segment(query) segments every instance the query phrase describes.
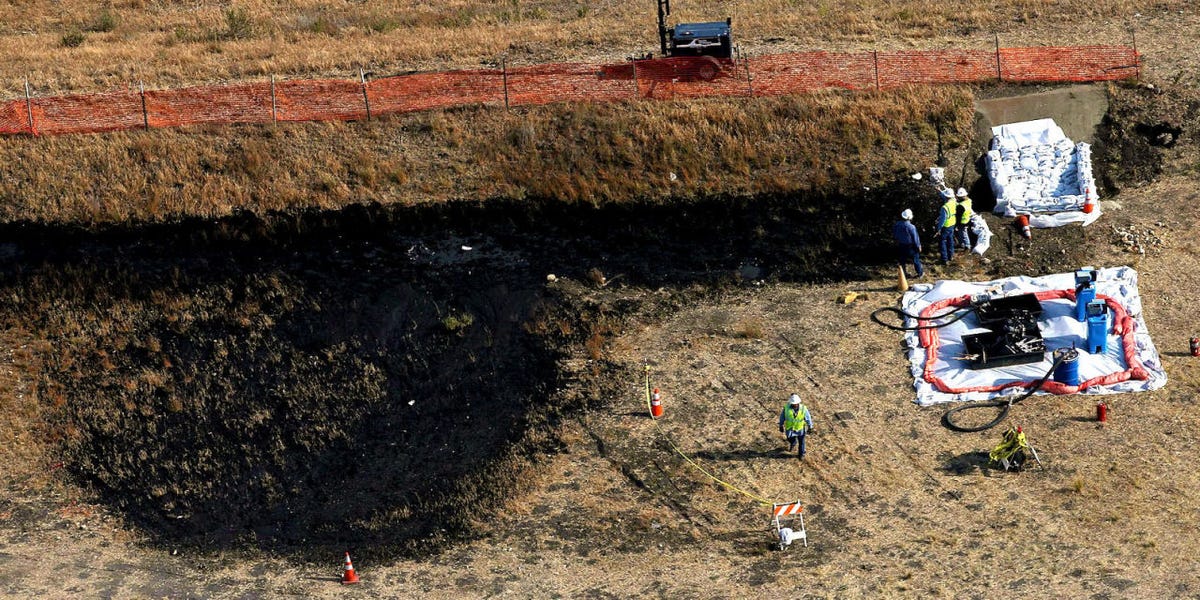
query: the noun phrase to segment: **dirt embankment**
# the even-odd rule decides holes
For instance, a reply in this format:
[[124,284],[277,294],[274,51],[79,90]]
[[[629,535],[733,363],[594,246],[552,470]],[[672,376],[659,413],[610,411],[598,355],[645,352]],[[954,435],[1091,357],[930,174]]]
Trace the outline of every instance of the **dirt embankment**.
[[[39,441],[45,465],[61,464],[70,476],[159,542],[214,549],[264,546],[286,554],[326,556],[350,543],[376,558],[437,546],[477,525],[481,507],[500,505],[522,489],[531,467],[560,447],[558,420],[612,394],[598,383],[605,372],[607,345],[633,315],[652,321],[702,296],[763,280],[804,281],[868,278],[890,261],[889,216],[913,205],[923,223],[933,218],[928,188],[903,175],[854,197],[802,195],[602,206],[490,202],[417,207],[352,207],[340,211],[257,217],[245,214],[223,220],[90,232],[31,226],[9,226],[0,257],[8,267],[0,277],[0,317],[12,336],[34,348]],[[1128,172],[1155,172],[1163,152],[1141,126],[1164,121],[1194,131],[1194,103],[1183,96],[1120,88],[1096,158],[1115,187],[1129,180]],[[1056,245],[1018,246],[989,265],[960,266],[964,275],[1056,272],[1078,266],[1081,246],[1068,230]],[[1124,148],[1141,143],[1148,145],[1132,164]],[[16,470],[9,479],[30,481],[30,471]]]
[[938,87],[857,93],[834,91],[788,97],[604,104],[562,104],[514,109],[477,107],[401,115],[363,123],[320,123],[121,132],[99,135],[7,139],[0,147],[0,164],[7,165],[0,186],[0,222],[33,222],[87,227],[126,226],[132,223],[175,223],[190,217],[215,219],[247,211],[255,213],[333,210],[361,204],[409,205],[478,200],[525,203],[531,212],[546,201],[597,206],[622,203],[675,205],[688,198],[783,196],[833,193],[856,196],[863,186],[878,187],[923,164],[936,145],[935,120],[943,123],[947,142],[952,147],[969,134],[972,101],[966,88]]

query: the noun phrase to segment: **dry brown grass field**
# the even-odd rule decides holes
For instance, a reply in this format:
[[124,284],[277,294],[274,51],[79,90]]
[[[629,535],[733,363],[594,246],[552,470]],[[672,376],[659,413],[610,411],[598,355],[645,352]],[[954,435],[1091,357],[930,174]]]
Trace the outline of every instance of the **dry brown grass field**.
[[[278,76],[350,76],[361,67],[379,74],[495,65],[504,54],[512,64],[573,60],[618,60],[656,48],[654,5],[651,1],[516,0],[423,2],[223,1],[85,0],[52,3],[10,0],[0,5],[0,83],[13,97],[22,93],[21,80],[28,76],[38,93],[106,89],[143,81],[152,87]],[[740,44],[752,54],[813,48],[826,50],[954,46],[991,47],[997,34],[1005,44],[1129,43],[1129,26],[1152,27],[1151,20],[1169,15],[1190,17],[1190,2],[1038,1],[945,3],[920,0],[839,3],[762,0],[729,3],[710,0],[675,2],[673,20],[694,21],[733,18]]]
[[[1125,264],[1138,268],[1145,318],[1170,378],[1158,392],[1109,396],[1109,423],[1096,424],[1090,399],[1037,396],[1012,409],[1046,464],[1019,474],[991,470],[983,457],[1000,433],[956,434],[940,426],[941,410],[916,408],[898,335],[870,324],[869,311],[896,302],[886,229],[902,205],[932,219],[926,188],[907,177],[933,160],[940,121],[951,167],[973,173],[973,99],[1023,89],[934,87],[861,94],[831,92],[788,98],[437,111],[363,123],[293,124],[0,140],[0,596],[60,598],[729,598],[791,596],[831,598],[1157,598],[1200,597],[1196,449],[1200,360],[1187,355],[1187,337],[1200,334],[1197,191],[1195,16],[1190,2],[828,3],[675,1],[676,19],[731,18],[749,51],[990,45],[995,32],[1005,44],[1125,43],[1134,23],[1151,88],[1127,82],[1103,86],[1113,102],[1095,141],[1106,214],[1089,228],[1040,230],[1025,244],[992,218],[998,241],[986,262],[964,256],[931,277],[974,280]],[[162,86],[281,75],[334,76],[365,67],[380,73],[476,66],[496,61],[617,60],[654,47],[651,2],[43,2],[0,0],[0,85],[15,98],[28,74],[38,93],[99,90],[141,79]],[[695,465],[757,496],[806,503],[811,545],[776,551],[765,507],[701,474]],[[804,394],[818,422],[805,463],[783,455],[774,420],[791,390]],[[642,375],[647,363],[667,405],[661,422],[646,418]],[[344,550],[351,550],[362,584],[338,585]],[[867,293],[850,306],[833,302],[848,289]],[[1121,232],[1134,232],[1145,252],[1131,252]]]

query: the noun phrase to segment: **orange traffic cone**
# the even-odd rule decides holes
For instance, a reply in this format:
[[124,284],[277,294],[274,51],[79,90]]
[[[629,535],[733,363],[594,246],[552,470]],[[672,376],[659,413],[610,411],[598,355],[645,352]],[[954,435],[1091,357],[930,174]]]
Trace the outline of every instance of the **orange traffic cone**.
[[909,287],[903,265],[899,269],[899,277],[897,287],[897,291],[904,292],[908,291]]
[[1085,202],[1082,211],[1088,214],[1094,212],[1095,208],[1095,203],[1093,198],[1090,193],[1090,189],[1085,188],[1084,194],[1085,198]]
[[658,388],[654,388],[651,403],[651,411],[652,417],[657,418],[662,416],[664,412],[661,401],[661,397]]
[[341,582],[343,585],[348,584],[354,584],[360,582],[352,564],[349,552],[346,552],[345,559],[344,570]]
[[1030,216],[1022,214],[1017,216],[1016,220],[1016,224],[1022,235],[1027,239],[1031,239],[1031,231],[1029,217]]

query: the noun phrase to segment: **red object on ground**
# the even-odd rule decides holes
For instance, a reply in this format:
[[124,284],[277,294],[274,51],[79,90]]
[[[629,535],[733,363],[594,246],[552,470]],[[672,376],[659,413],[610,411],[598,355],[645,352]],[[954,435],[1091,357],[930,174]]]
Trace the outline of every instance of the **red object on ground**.
[[658,388],[654,388],[651,401],[651,411],[652,417],[656,418],[661,417],[664,413],[662,405],[660,393]]
[[1190,352],[1192,356],[1200,356],[1200,338],[1194,337],[1190,339]]
[[1097,421],[1102,422],[1107,422],[1107,405],[1101,401],[1097,402],[1096,409],[1096,415]]
[[1027,239],[1031,239],[1031,229],[1028,215],[1021,214],[1016,217],[1016,224],[1022,235]]
[[352,564],[349,552],[346,552],[345,556],[344,571],[341,581],[342,585],[349,584],[354,584],[360,582]]

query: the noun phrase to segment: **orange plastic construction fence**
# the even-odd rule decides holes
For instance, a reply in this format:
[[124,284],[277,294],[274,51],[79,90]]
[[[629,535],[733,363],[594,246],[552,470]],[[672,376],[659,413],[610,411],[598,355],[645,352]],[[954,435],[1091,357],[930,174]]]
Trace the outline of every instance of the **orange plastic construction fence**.
[[144,126],[141,96],[139,92],[115,92],[100,94],[60,96],[31,100],[33,122],[36,134],[57,134],[99,132],[130,129]]
[[984,50],[957,49],[838,53],[817,51],[731,59],[684,57],[638,60],[614,64],[558,63],[522,67],[409,74],[370,80],[291,80],[146,91],[126,90],[100,94],[21,98],[0,103],[0,134],[64,134],[203,124],[258,123],[280,121],[358,120],[374,116],[469,105],[519,106],[564,102],[605,102],[640,99],[663,99],[723,96],[768,96],[808,92],[822,88],[889,89],[905,85],[965,83],[1001,80],[1016,82],[1078,82],[1126,79],[1139,75],[1139,54],[1131,47],[1098,45],[1074,47],[1031,47]]
[[499,70],[473,70],[407,75],[380,79],[369,82],[368,92],[373,114],[398,113],[477,104],[504,104],[503,72]]
[[1115,46],[1086,46],[1082,47],[1051,47],[1003,48],[999,50],[1002,78],[1006,81],[1030,82],[1053,81],[1067,81],[1078,82],[1127,79],[1136,76],[1139,66],[1139,56],[1130,48]]
[[249,83],[224,86],[208,86],[146,92],[148,123],[150,127],[163,127],[185,125],[272,122],[271,83]]

